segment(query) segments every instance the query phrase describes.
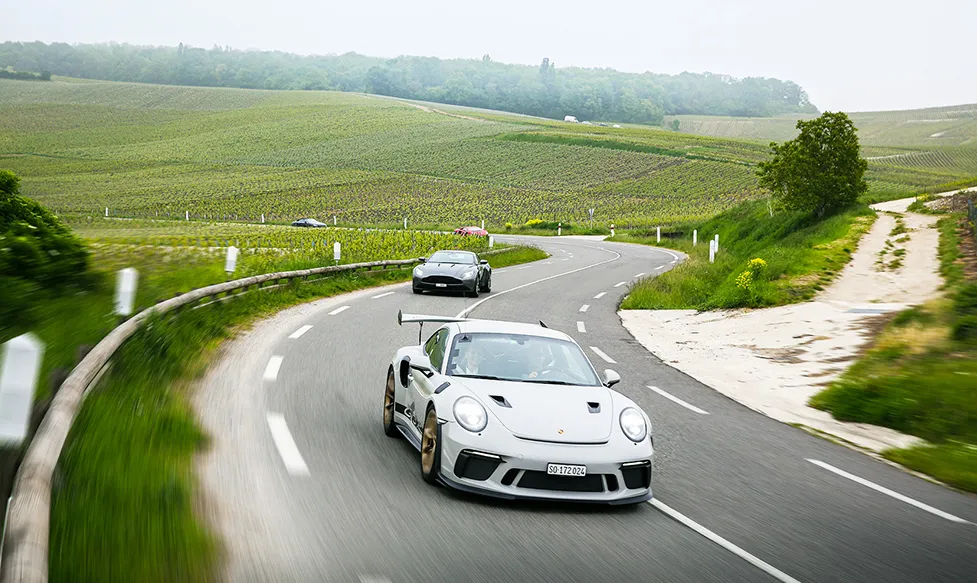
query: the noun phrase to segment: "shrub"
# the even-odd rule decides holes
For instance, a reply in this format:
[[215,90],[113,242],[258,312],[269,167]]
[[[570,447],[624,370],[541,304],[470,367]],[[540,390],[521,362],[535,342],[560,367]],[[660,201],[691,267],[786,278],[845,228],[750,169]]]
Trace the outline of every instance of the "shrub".
[[964,342],[972,342],[977,341],[977,316],[971,315],[967,315],[957,320],[954,324],[952,330],[952,338],[957,341]]
[[504,226],[505,230],[508,231],[512,230],[514,226],[511,222],[506,222]]

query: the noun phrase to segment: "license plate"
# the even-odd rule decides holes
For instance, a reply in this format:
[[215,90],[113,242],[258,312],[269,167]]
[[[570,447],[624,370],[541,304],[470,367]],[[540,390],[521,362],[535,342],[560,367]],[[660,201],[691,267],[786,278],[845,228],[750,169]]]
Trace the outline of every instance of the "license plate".
[[447,284],[443,283],[435,283],[436,287],[442,288],[447,287]]
[[547,465],[547,474],[553,475],[568,476],[582,477],[586,475],[586,466],[580,465],[571,465],[551,463]]

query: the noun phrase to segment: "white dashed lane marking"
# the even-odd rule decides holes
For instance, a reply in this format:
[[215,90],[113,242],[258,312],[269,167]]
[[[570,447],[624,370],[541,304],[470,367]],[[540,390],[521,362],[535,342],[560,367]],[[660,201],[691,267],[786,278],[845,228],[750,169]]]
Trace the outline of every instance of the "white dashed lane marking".
[[287,337],[290,339],[298,339],[314,326],[311,325],[304,325],[298,329]]
[[645,272],[641,272],[633,276],[635,278],[639,278],[645,275]]
[[783,583],[800,583],[799,581],[753,555],[673,509],[656,498],[647,502],[666,515],[689,528],[775,578]]
[[283,415],[276,413],[267,413],[267,419],[272,436],[286,469],[291,476],[309,476],[310,472],[288,428]]
[[659,266],[654,269],[656,270],[660,270],[664,268],[664,266]]
[[615,288],[622,286],[627,284],[627,281],[622,281],[614,285]]
[[327,315],[333,316],[338,314],[348,309],[349,309],[350,306],[346,305],[347,306],[342,306],[328,313],[330,314]]
[[586,333],[585,323],[582,321],[577,321],[577,326],[578,332],[582,333]]
[[283,360],[282,356],[275,355],[270,358],[266,366],[263,376],[263,380],[270,382],[276,381]]
[[811,459],[806,459],[811,463],[857,483],[930,513],[950,521],[960,523],[969,523],[969,521],[943,511],[913,499],[894,491],[852,474],[819,460]]
[[616,361],[614,360],[601,350],[597,347],[591,346],[591,350],[600,357],[607,362],[611,364],[616,364]]
[[699,414],[707,415],[710,414],[706,411],[688,403],[681,399],[672,395],[657,387],[648,385],[650,386],[646,387],[666,398]]
[[584,305],[583,304],[579,310],[581,313],[585,312],[589,309],[589,305],[585,305],[587,304]]
[[389,292],[383,293],[372,297],[371,299],[379,299],[393,294],[396,292],[391,291]]
[[593,299],[599,299],[605,295],[606,295],[607,292],[601,292],[596,295],[595,295]]

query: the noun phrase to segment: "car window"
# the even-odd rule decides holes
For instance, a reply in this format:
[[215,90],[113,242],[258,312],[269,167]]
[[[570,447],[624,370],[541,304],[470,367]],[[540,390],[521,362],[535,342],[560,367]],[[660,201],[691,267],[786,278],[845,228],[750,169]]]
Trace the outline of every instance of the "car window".
[[455,336],[448,360],[447,374],[458,376],[474,376],[501,380],[591,386],[601,385],[600,381],[589,361],[577,345],[567,340],[523,334],[485,333],[463,333]]
[[432,263],[466,264],[471,264],[475,263],[473,254],[469,252],[438,251],[431,255],[427,262]]
[[426,345],[426,351],[433,367],[437,370],[441,370],[444,359],[448,335],[448,330],[443,328],[434,334],[428,342],[429,346]]

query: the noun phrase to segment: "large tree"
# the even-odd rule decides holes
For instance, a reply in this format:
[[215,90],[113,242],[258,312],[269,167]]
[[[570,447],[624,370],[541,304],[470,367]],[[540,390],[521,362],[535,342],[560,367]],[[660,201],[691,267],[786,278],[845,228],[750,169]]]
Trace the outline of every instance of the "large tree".
[[760,184],[771,191],[778,202],[787,209],[814,212],[820,217],[856,202],[859,196],[868,189],[864,176],[868,162],[861,158],[857,130],[847,115],[841,112],[826,112],[818,118],[810,121],[798,120],[796,127],[801,131],[797,137],[782,144],[772,143],[773,157],[770,161],[760,163],[757,172]]

